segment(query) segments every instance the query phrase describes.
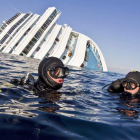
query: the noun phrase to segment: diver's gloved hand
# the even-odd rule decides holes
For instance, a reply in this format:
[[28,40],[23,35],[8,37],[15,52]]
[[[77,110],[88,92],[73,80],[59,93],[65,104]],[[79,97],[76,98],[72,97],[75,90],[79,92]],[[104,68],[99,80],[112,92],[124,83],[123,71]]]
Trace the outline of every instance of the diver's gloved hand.
[[13,84],[18,86],[19,84],[20,86],[20,80],[16,79],[12,79],[11,82]]
[[122,85],[123,80],[124,78],[120,79],[115,80],[117,81],[113,81],[107,89],[108,92],[115,93],[120,93],[124,91],[124,89]]
[[16,86],[21,85],[34,85],[34,77],[29,73],[28,73],[23,77],[22,77],[19,79],[12,79],[11,81],[12,83],[18,85]]

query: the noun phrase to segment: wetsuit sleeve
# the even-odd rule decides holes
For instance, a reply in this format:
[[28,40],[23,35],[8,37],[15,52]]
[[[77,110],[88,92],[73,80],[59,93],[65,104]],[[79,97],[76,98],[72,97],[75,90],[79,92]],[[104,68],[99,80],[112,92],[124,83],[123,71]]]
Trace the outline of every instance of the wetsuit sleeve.
[[122,82],[124,78],[120,79],[116,79],[118,80],[112,82],[107,89],[108,92],[115,93],[120,93],[124,91],[124,89],[122,85]]

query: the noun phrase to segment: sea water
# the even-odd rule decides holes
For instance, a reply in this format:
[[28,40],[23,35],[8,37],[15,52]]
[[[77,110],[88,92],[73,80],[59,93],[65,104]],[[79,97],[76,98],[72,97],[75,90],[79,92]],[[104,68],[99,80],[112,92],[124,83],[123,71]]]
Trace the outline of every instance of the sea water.
[[38,74],[38,67],[40,60],[30,58],[26,58],[21,56],[0,53],[0,140],[87,140],[113,140],[140,140],[140,128],[139,109],[140,105],[139,101],[135,99],[126,101],[121,99],[119,94],[112,94],[107,92],[106,89],[102,90],[102,87],[107,84],[114,80],[124,77],[126,75],[110,72],[103,72],[88,70],[82,70],[70,69],[70,74],[65,80],[62,88],[56,92],[52,93],[48,92],[43,93],[40,95],[36,95],[32,92],[22,87],[17,87],[10,84],[11,79],[15,78],[19,78],[23,76],[29,71],[37,80]]

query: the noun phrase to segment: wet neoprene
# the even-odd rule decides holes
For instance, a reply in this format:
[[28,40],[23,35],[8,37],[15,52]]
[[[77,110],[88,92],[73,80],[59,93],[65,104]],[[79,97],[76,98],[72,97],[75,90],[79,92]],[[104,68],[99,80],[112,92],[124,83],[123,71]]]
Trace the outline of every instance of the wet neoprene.
[[120,79],[115,80],[117,81],[113,81],[107,89],[108,92],[115,93],[120,93],[124,91],[124,89],[122,85],[122,82],[124,78]]
[[39,76],[37,82],[36,81],[35,86],[39,91],[48,90],[57,90],[61,88],[63,84],[63,83],[60,84],[54,81],[48,74],[49,73],[47,73],[50,68],[53,67],[59,66],[64,67],[64,66],[61,60],[55,57],[51,57],[43,59],[41,63],[39,65],[38,72]]

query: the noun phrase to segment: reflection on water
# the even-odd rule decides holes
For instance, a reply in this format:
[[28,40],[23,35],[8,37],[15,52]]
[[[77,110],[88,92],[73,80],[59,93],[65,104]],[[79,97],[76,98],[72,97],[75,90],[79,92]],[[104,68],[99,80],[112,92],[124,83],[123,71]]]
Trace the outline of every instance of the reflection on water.
[[88,70],[70,70],[70,75],[66,79],[64,83],[63,88],[58,91],[54,92],[42,92],[38,95],[28,90],[23,87],[16,87],[8,82],[12,79],[22,77],[26,72],[30,72],[37,80],[37,71],[39,60],[1,53],[0,58],[0,125],[0,133],[1,139],[8,140],[15,139],[19,140],[20,139],[41,139],[61,139],[59,140],[68,139],[94,139],[98,140],[103,139],[117,139],[140,139],[139,130],[140,129],[139,122],[139,112],[140,102],[139,98],[128,99],[126,100],[120,98],[120,95],[116,94],[109,93],[105,90],[101,90],[103,86],[109,83],[113,80],[124,77],[124,75],[115,73],[107,72],[107,73]]

